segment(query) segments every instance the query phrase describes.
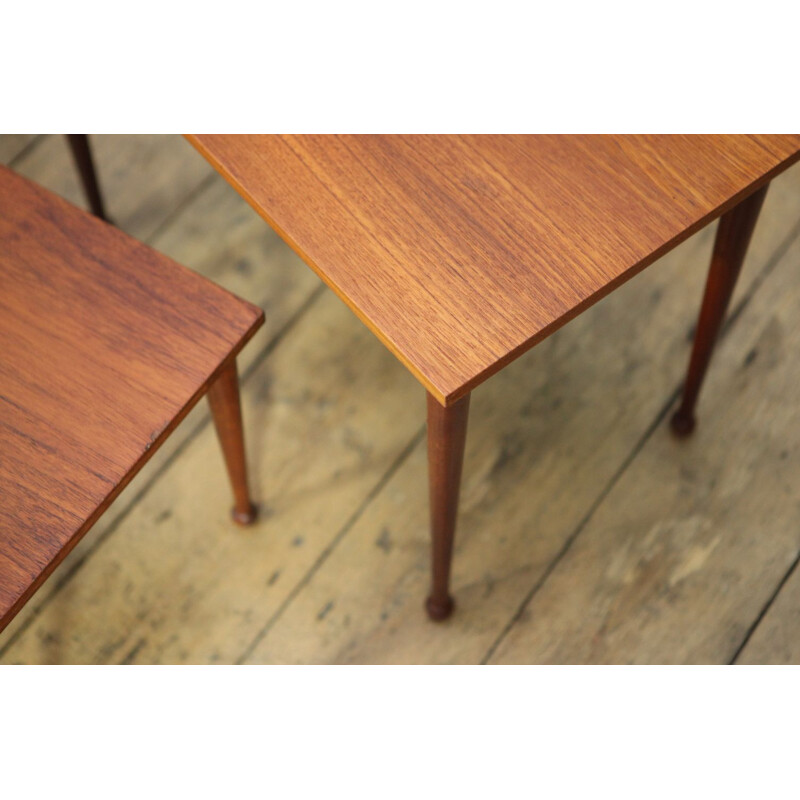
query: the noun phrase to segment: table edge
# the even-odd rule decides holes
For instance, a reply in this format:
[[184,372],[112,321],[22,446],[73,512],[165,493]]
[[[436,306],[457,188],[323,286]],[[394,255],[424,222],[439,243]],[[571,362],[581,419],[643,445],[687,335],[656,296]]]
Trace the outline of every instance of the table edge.
[[177,427],[207,392],[209,387],[228,364],[234,361],[243,348],[265,322],[264,310],[245,301],[241,301],[259,312],[242,337],[180,409],[178,413],[158,434],[151,444],[147,446],[123,479],[108,493],[90,516],[70,537],[67,543],[61,548],[33,581],[0,617],[0,635],[58,566],[99,519],[158,450]]
[[439,386],[432,381],[401,352],[399,346],[361,311],[347,295],[259,205],[252,196],[241,184],[204,145],[197,137],[203,134],[184,134],[184,138],[190,143],[303,261],[325,283],[412,374],[441,405],[449,407],[482,383],[639,273],[773,179],[800,159],[800,147],[796,152],[779,162],[771,169],[658,248],[648,256],[630,267],[554,321],[538,331],[469,379],[453,387]]

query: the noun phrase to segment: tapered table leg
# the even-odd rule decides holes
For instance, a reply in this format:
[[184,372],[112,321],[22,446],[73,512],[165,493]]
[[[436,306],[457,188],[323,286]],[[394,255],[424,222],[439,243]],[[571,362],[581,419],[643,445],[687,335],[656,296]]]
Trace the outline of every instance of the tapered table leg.
[[104,206],[89,142],[88,135],[66,135],[77,167],[90,208],[93,214],[101,219],[108,221]]
[[232,514],[233,520],[242,525],[251,524],[257,517],[257,508],[251,501],[248,488],[244,441],[237,369],[235,360],[231,360],[223,369],[208,391],[207,395],[232,486],[235,502]]
[[695,407],[716,340],[734,289],[761,208],[767,191],[768,184],[751,195],[721,217],[718,227],[704,295],[699,316],[688,373],[683,392],[681,405],[672,418],[671,427],[675,435],[685,437],[693,432],[695,425]]
[[466,435],[470,395],[464,397],[451,406],[444,407],[428,393],[427,400],[427,424],[432,554],[432,589],[426,603],[427,612],[431,619],[438,621],[446,619],[453,611],[454,603],[449,591],[449,584],[453,545],[457,517],[459,493]]

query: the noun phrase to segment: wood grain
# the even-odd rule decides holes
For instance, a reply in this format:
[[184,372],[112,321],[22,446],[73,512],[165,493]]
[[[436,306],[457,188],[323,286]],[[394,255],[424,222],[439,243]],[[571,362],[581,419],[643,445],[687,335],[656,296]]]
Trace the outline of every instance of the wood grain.
[[0,628],[5,625],[201,396],[223,362],[242,347],[262,322],[262,312],[113,228],[93,218],[3,167],[0,171],[0,482]]
[[800,157],[800,136],[254,136],[192,135],[190,140],[405,364],[440,402],[449,404],[774,176]]

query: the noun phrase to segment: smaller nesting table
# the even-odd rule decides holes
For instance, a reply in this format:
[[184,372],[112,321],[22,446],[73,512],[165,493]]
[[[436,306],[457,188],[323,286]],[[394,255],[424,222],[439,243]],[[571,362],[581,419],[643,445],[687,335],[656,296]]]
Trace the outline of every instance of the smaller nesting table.
[[7,169],[0,166],[0,631],[4,628],[204,394],[208,396],[234,492],[234,519],[243,525],[256,519],[248,488],[235,356],[263,323],[264,312]]

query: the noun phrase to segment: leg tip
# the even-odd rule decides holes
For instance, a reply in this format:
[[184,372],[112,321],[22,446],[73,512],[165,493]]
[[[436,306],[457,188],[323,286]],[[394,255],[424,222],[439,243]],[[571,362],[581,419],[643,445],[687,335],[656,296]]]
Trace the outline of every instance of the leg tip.
[[242,526],[246,526],[255,522],[258,517],[258,507],[254,504],[251,503],[249,507],[246,511],[240,511],[235,508],[232,510],[231,515],[234,522]]
[[437,600],[432,597],[427,598],[425,605],[427,613],[430,619],[437,622],[442,621],[450,617],[454,609],[454,602],[451,596],[447,596],[444,601]]
[[696,422],[694,416],[679,409],[672,417],[670,424],[673,434],[679,438],[685,438],[692,434],[695,428]]

